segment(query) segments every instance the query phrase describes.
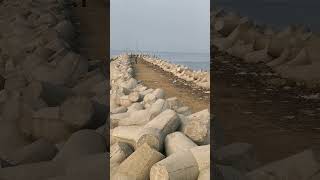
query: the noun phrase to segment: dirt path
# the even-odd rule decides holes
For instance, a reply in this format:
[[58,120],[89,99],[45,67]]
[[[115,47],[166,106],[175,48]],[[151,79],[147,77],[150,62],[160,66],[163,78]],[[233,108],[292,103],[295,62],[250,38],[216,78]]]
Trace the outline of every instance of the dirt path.
[[135,73],[135,78],[142,81],[145,85],[153,89],[160,88],[164,89],[165,93],[166,93],[166,97],[176,97],[185,105],[191,108],[193,112],[196,112],[205,109],[209,108],[209,94],[202,91],[196,89],[190,88],[191,87],[184,84],[186,83],[176,78],[157,67],[145,62],[143,63],[140,61],[138,64],[134,65]]
[[319,100],[315,101],[301,99],[296,97],[307,92],[304,88],[287,81],[285,83],[275,75],[271,75],[272,71],[263,65],[259,65],[245,64],[240,60],[224,54],[216,53],[213,62],[213,80],[214,86],[213,93],[215,98],[213,100],[213,111],[224,128],[226,145],[233,142],[246,142],[254,145],[259,160],[263,163],[281,159],[302,151],[320,142],[320,108],[320,104]]

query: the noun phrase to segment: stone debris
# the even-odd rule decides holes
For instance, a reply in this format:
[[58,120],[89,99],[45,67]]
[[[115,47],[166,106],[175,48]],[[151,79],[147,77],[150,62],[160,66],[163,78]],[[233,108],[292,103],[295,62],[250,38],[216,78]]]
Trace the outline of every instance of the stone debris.
[[[175,97],[166,98],[164,90],[160,88],[153,89],[143,86],[140,82],[133,79],[128,73],[132,67],[133,59],[131,55],[124,54],[116,57],[110,64],[111,78],[111,87],[110,94],[112,103],[117,105],[112,109],[111,120],[112,125],[110,131],[112,144],[111,149],[111,162],[110,167],[111,175],[111,179],[134,179],[138,180],[157,179],[167,179],[178,180],[182,179],[197,180],[199,175],[201,170],[203,177],[199,177],[203,179],[208,177],[210,173],[204,171],[209,168],[210,158],[210,143],[209,139],[210,131],[208,110],[192,113],[190,108],[184,105]],[[128,104],[121,104],[117,99],[128,98]],[[126,87],[129,92],[123,93],[120,87]],[[191,125],[197,123],[192,121],[200,121],[199,126]],[[187,133],[181,130],[181,126],[185,127]],[[183,121],[181,117],[187,117]],[[188,130],[192,126],[194,130]]]
[[[109,77],[105,76],[100,66],[93,65],[92,61],[83,57],[73,48],[77,33],[70,16],[71,11],[70,0],[2,0],[0,4],[0,33],[0,121],[0,179],[22,180],[27,179],[33,180],[56,179],[107,179],[107,174],[105,170],[109,164],[109,158],[107,141],[109,130],[109,119],[107,100],[107,87]],[[111,113],[125,112],[128,110],[120,107]],[[127,88],[135,87],[134,79]],[[126,89],[122,89],[125,94]]]

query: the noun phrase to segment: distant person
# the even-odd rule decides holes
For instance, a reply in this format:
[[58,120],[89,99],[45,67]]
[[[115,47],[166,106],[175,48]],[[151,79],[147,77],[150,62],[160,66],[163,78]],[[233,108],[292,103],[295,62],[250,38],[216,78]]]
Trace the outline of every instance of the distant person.
[[135,64],[137,64],[138,57],[136,55],[135,57],[134,61],[135,59]]

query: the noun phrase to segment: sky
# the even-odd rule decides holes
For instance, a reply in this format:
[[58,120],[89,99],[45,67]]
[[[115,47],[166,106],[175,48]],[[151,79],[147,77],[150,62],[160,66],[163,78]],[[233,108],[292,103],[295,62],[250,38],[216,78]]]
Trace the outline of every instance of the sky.
[[286,26],[292,24],[303,24],[309,26],[314,32],[319,32],[320,28],[320,20],[319,22],[320,12],[319,10],[320,6],[320,0],[211,0],[211,6],[222,6],[231,9],[235,10],[242,15],[250,17],[250,19],[253,19],[259,23],[267,24],[272,25],[281,29]]
[[111,50],[134,50],[138,49],[142,51],[167,52],[198,52],[209,53],[210,37],[210,0],[111,0],[111,17],[110,21],[111,25]]

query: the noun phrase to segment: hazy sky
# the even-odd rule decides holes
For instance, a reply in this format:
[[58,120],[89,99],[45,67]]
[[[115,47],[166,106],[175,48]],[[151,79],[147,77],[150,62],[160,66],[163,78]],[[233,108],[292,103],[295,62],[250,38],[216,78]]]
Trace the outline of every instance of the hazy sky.
[[319,22],[320,12],[319,10],[320,6],[320,0],[211,0],[211,6],[222,6],[227,7],[233,9],[237,11],[242,15],[249,16],[250,18],[262,23],[274,25],[281,27],[286,26],[292,24],[303,24],[308,26],[314,31],[320,31],[320,20]]
[[209,36],[210,26],[210,19],[209,15],[210,7],[210,0],[111,0],[111,50],[119,50],[130,49],[135,50],[137,46],[139,50],[154,51],[183,52],[209,52],[210,34]]

